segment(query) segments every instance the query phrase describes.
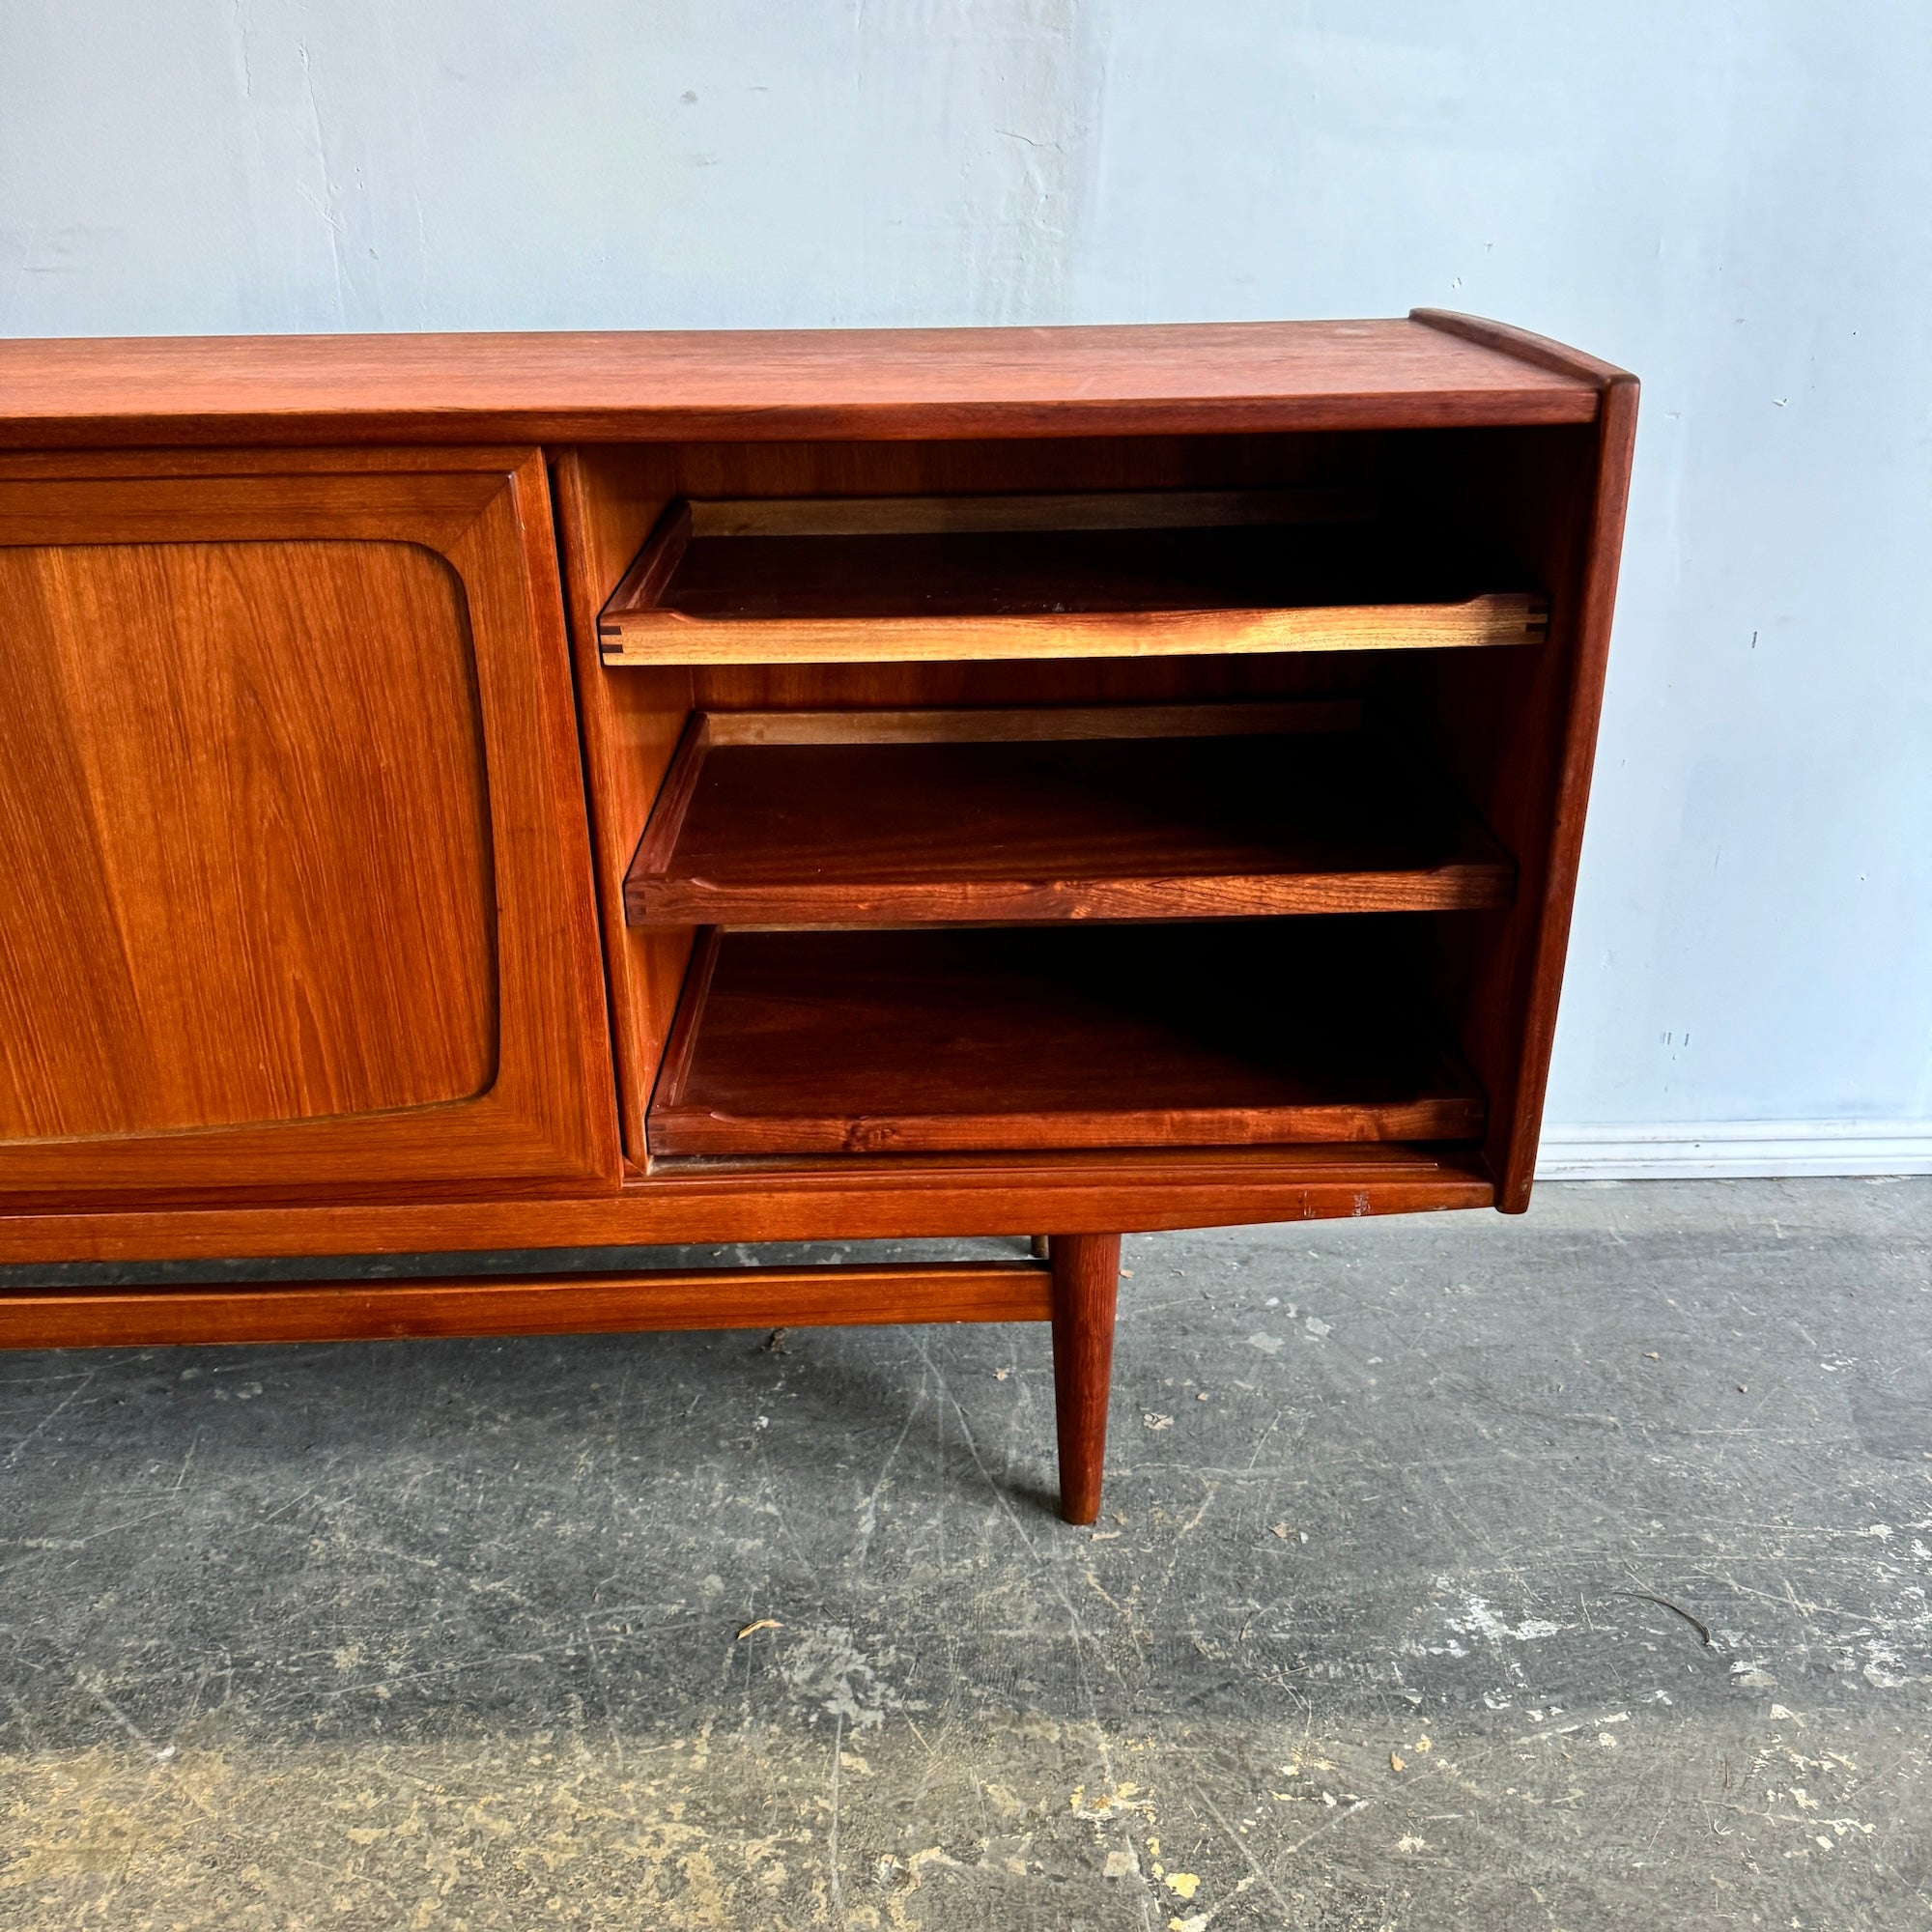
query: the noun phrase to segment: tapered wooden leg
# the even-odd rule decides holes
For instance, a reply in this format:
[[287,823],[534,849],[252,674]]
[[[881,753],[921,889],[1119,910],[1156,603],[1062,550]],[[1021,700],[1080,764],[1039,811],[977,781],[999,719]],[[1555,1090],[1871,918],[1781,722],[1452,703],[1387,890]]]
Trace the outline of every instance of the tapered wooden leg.
[[1035,1235],[1030,1237],[1032,1257],[1037,1260],[1045,1260],[1049,1258],[1049,1237],[1042,1235]]
[[1070,1524],[1091,1524],[1097,1519],[1104,1457],[1121,1246],[1121,1236],[1055,1235],[1049,1237],[1053,1287],[1053,1343],[1062,1516]]

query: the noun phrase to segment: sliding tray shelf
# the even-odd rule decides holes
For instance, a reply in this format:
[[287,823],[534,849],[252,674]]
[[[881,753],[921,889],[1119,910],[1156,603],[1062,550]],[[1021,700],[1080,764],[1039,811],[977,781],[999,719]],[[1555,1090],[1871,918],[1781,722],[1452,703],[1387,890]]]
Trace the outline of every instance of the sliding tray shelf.
[[600,649],[606,665],[791,664],[1205,654],[1516,645],[1544,640],[1548,603],[1508,569],[1433,532],[1379,520],[1371,494],[1343,488],[1050,496],[674,500],[598,619]]
[[1363,732],[1357,700],[1297,702],[979,710],[694,713],[625,880],[626,918],[633,923],[805,926],[1239,917],[1284,914],[1499,908],[1513,900],[1512,858],[1410,743]]
[[1434,1019],[1396,923],[1375,920],[902,932],[702,933],[647,1118],[653,1155],[780,1154],[1257,1145],[1274,1142],[1474,1141],[1484,1130],[1485,1097]]

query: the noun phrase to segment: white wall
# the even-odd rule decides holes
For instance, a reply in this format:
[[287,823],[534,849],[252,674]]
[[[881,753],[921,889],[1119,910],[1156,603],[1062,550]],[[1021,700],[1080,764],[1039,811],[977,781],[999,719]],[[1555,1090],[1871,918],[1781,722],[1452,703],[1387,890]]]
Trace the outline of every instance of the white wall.
[[1390,314],[1418,302],[1461,306],[1550,332],[1634,368],[1646,384],[1623,596],[1550,1117],[1586,1168],[1604,1137],[1667,1151],[1760,1122],[1753,1146],[1822,1143],[1824,1164],[1858,1167],[1866,1131],[1889,1135],[1880,1165],[1932,1164],[1932,17],[1923,0],[191,0],[169,6],[14,0],[0,10],[0,334],[1124,320]]

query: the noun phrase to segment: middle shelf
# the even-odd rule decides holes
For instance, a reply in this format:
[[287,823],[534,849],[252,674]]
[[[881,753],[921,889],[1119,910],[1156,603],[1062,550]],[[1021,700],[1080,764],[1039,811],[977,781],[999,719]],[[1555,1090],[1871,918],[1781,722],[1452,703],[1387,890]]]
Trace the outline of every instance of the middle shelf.
[[1434,911],[1507,907],[1516,890],[1513,859],[1453,788],[1407,741],[1364,731],[1358,700],[981,710],[693,713],[625,880],[630,923],[836,926],[1249,917],[1307,913]]

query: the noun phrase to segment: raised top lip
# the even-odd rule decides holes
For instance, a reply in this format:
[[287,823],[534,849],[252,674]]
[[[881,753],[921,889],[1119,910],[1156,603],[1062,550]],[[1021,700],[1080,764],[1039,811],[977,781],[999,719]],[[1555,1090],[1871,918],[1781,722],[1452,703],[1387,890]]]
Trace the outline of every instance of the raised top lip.
[[1494,324],[1423,311],[1399,320],[1106,325],[981,328],[494,332],[0,340],[0,440],[14,448],[222,440],[644,439],[1146,433],[1590,421],[1618,370],[1560,345]]

